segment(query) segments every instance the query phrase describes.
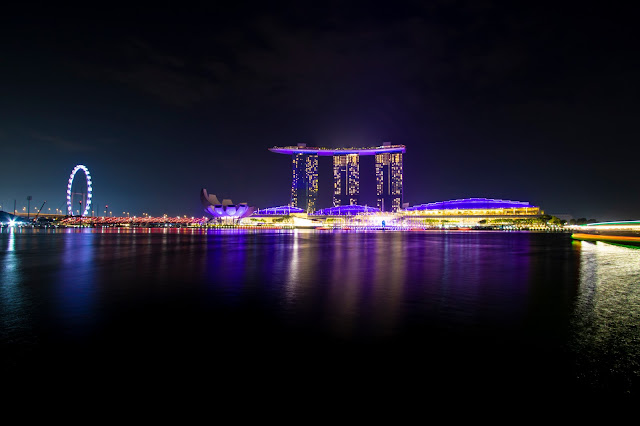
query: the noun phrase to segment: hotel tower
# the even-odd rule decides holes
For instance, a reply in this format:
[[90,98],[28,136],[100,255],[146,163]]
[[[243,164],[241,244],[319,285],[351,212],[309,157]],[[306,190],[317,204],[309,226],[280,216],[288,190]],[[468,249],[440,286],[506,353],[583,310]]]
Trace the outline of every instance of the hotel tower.
[[311,213],[316,210],[316,206],[318,189],[318,155],[307,153],[292,153],[292,170],[293,174],[291,192],[291,206],[304,209],[307,213]]
[[402,207],[403,199],[403,162],[402,153],[394,153],[387,152],[375,154],[376,183],[377,195],[377,207],[382,211],[396,211]]
[[269,148],[270,152],[292,155],[292,185],[290,206],[304,209],[308,213],[312,213],[318,209],[317,203],[318,183],[318,156],[333,156],[333,207],[359,204],[360,194],[360,170],[359,159],[361,155],[374,155],[377,192],[377,206],[382,211],[395,211],[401,208],[403,201],[403,164],[402,160],[405,149],[405,145],[396,145],[386,142],[381,146],[364,148],[334,148],[308,147],[302,143],[295,146]]

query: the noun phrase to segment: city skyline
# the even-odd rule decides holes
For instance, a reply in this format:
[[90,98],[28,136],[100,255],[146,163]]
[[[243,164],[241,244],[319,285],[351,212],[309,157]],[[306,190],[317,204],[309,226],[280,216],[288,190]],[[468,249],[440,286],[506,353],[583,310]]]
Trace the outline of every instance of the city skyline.
[[[473,197],[532,201],[549,213],[607,220],[631,220],[640,218],[640,201],[635,195],[635,159],[640,132],[635,123],[639,88],[633,7],[553,5],[553,14],[542,2],[534,5],[437,1],[424,5],[417,1],[400,4],[331,2],[318,7],[289,3],[252,6],[203,4],[181,9],[161,5],[151,10],[106,8],[96,15],[89,6],[72,8],[50,5],[9,5],[0,18],[0,51],[4,55],[0,75],[0,140],[4,160],[0,169],[0,207],[9,212],[29,207],[33,215],[45,200],[44,211],[66,209],[66,186],[71,169],[82,163],[92,172],[94,205],[102,212],[107,204],[113,214],[202,215],[197,192],[204,186],[220,196],[262,208],[289,204],[291,196],[291,161],[285,156],[273,156],[266,147],[304,144],[331,148],[378,146],[386,141],[407,146],[411,152],[402,159],[402,203],[410,205]],[[358,203],[376,205],[376,196],[363,198],[379,185],[368,171],[377,166],[374,158],[358,157]],[[330,207],[334,197],[333,166],[318,160],[318,208]]]

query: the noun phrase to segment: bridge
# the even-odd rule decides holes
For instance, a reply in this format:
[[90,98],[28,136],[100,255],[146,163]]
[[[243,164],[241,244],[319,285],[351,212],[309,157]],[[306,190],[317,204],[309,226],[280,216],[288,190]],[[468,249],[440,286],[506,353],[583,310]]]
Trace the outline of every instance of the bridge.
[[75,216],[71,217],[67,217],[58,222],[61,226],[140,226],[144,227],[151,226],[166,226],[170,225],[193,226],[199,226],[205,224],[210,220],[205,217],[178,217],[180,216],[172,217],[165,216],[157,217],[150,216],[138,217],[108,217]]

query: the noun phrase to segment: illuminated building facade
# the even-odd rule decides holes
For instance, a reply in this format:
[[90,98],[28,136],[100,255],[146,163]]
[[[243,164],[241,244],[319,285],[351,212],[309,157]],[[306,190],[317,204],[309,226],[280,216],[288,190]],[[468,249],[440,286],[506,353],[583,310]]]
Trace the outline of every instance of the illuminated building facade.
[[378,208],[384,211],[397,211],[402,207],[403,195],[403,174],[402,161],[405,145],[393,145],[386,141],[382,146],[359,148],[336,148],[308,147],[302,143],[296,146],[278,147],[269,148],[270,152],[291,155],[293,167],[291,206],[301,208],[308,213],[315,211],[316,207],[318,184],[318,156],[333,156],[334,183],[333,206],[352,205],[357,205],[359,201],[360,189],[360,176],[359,157],[363,155],[374,155],[376,159],[376,167]]
[[376,178],[377,200],[377,207],[382,211],[397,211],[402,207],[403,201],[403,162],[402,153],[395,152],[376,153],[375,160]]
[[334,188],[333,202],[333,206],[352,205],[357,205],[359,202],[359,154],[348,154],[346,155],[333,155],[333,162]]
[[205,188],[202,188],[200,194],[201,203],[205,211],[216,218],[237,219],[251,215],[254,211],[254,208],[249,206],[247,203],[242,203],[236,204],[230,199],[223,199],[221,203],[215,194],[209,194]]
[[336,206],[319,210],[313,213],[314,216],[339,216],[364,214],[379,213],[379,209],[372,207],[365,206],[359,205],[344,205],[340,206]]
[[315,211],[316,207],[318,187],[318,156],[314,154],[302,153],[294,153],[292,156],[292,169],[291,206],[300,208],[309,213]]
[[529,202],[498,199],[480,198],[467,198],[427,203],[404,208],[404,214],[432,215],[448,214],[449,215],[469,214],[482,215],[537,215],[541,214],[540,208],[536,206],[532,206]]
[[[324,229],[333,228],[352,229],[393,229],[397,230],[456,229],[468,230],[473,229],[507,229],[511,230],[526,229],[547,229],[554,228],[555,224],[548,225],[541,208],[524,201],[483,198],[466,198],[452,200],[426,203],[400,209],[394,212],[386,212],[374,207],[362,205],[340,205],[317,210],[308,214],[301,209],[288,206],[280,206],[256,211],[245,223],[252,224],[297,227],[294,217],[312,219]],[[640,221],[630,222],[606,224],[605,228],[618,232],[624,228],[626,235],[635,232],[634,236],[640,236]],[[588,233],[584,226],[579,230],[583,233]]]
[[467,225],[474,226],[480,224],[499,224],[517,221],[521,222],[538,218],[545,213],[537,206],[531,205],[529,202],[497,199],[479,198],[467,198],[428,203],[417,205],[401,210],[400,214],[408,221],[412,223],[443,223]]

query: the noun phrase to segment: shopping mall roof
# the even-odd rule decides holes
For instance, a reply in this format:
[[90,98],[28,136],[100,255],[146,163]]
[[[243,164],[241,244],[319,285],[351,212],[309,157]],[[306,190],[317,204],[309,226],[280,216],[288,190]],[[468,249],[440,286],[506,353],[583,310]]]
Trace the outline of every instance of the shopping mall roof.
[[254,215],[288,215],[292,213],[304,213],[305,211],[301,208],[289,206],[280,206],[276,207],[271,207],[263,209],[260,209],[254,212]]
[[325,216],[352,215],[356,215],[362,213],[375,213],[380,212],[380,209],[373,207],[358,205],[346,205],[342,206],[339,206],[327,208],[315,211],[310,215]]
[[490,209],[513,208],[536,208],[528,202],[497,199],[479,198],[466,198],[464,199],[459,199],[421,204],[409,207],[405,209],[409,211],[416,210],[434,210],[457,209],[463,209],[467,210],[476,209]]

